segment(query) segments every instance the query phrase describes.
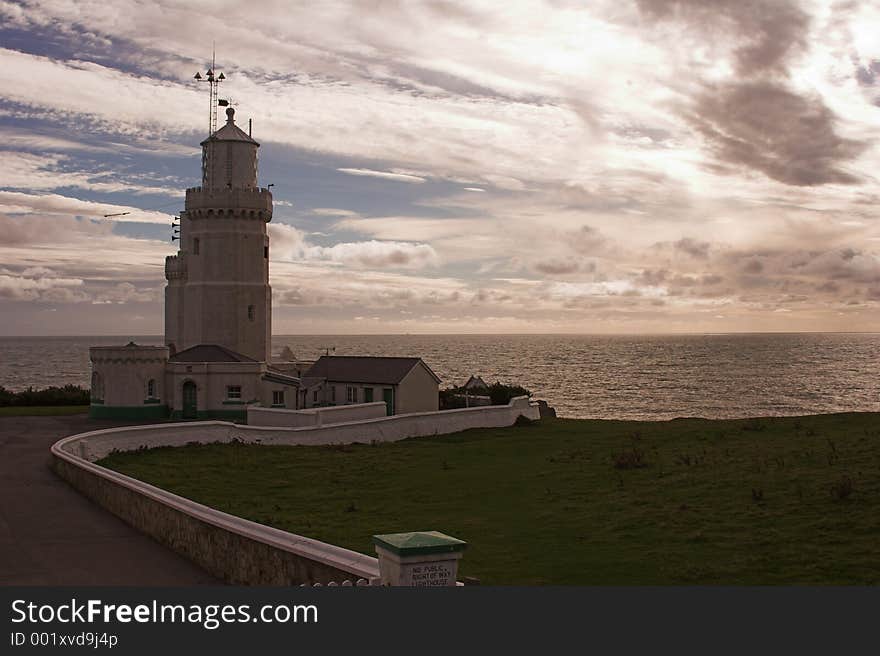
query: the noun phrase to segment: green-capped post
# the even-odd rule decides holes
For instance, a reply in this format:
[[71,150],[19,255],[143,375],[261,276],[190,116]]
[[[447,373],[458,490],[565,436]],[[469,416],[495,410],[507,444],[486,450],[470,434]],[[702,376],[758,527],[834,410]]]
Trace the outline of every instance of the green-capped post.
[[373,540],[379,559],[380,575],[383,585],[394,586],[456,586],[458,563],[468,543],[436,531],[424,531],[392,534],[374,535]]

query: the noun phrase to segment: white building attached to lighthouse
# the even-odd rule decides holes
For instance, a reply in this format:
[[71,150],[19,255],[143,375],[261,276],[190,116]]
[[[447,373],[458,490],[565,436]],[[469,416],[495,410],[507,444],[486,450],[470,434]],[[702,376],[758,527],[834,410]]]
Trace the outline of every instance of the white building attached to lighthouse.
[[271,289],[269,283],[269,238],[266,229],[274,211],[271,192],[257,184],[257,142],[235,124],[233,107],[226,110],[227,123],[202,142],[202,186],[186,190],[185,208],[180,217],[180,250],[165,259],[165,346],[92,347],[89,352],[92,365],[92,416],[120,418],[215,418],[245,420],[247,403],[258,403],[267,407],[298,407],[300,379],[271,366]]

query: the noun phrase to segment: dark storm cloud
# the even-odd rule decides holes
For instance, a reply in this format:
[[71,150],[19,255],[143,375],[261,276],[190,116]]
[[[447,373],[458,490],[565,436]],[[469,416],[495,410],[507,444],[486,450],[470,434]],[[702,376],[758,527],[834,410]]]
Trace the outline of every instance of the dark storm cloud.
[[701,242],[688,237],[686,237],[674,243],[676,250],[683,252],[693,257],[703,259],[708,257],[710,246],[709,242]]
[[607,246],[608,242],[607,238],[596,229],[588,225],[583,225],[580,229],[566,235],[568,245],[576,252],[582,254],[595,254],[601,251]]
[[876,83],[878,75],[880,75],[880,60],[873,60],[867,65],[863,66],[857,65],[856,70],[856,78],[860,85],[865,86],[872,86]]
[[589,261],[585,262],[578,259],[570,258],[549,258],[541,260],[533,265],[533,269],[540,273],[550,275],[565,275],[580,272],[595,273],[596,269],[596,262]]
[[[779,0],[637,0],[643,15],[655,21],[677,21],[708,43],[733,41],[736,80],[709,87],[695,99],[687,118],[703,138],[718,160],[708,168],[721,173],[734,173],[744,167],[760,171],[772,179],[794,186],[811,186],[831,183],[850,184],[858,182],[858,178],[840,168],[843,164],[859,155],[865,147],[862,143],[839,136],[835,130],[835,116],[818,96],[799,95],[786,86],[787,67],[793,58],[806,52],[810,18],[797,3]],[[875,71],[871,68],[859,71],[859,80],[872,82]]]
[[835,117],[818,97],[806,97],[794,93],[775,81],[756,80],[732,83],[708,90],[697,102],[688,120],[704,137],[718,160],[725,164],[755,169],[780,182],[791,185],[810,186],[832,183],[849,184],[857,183],[859,178],[841,169],[842,164],[858,156],[866,148],[864,143],[839,136],[835,130]]
[[810,18],[796,3],[782,0],[638,0],[638,5],[643,14],[652,20],[675,20],[683,23],[709,38],[713,38],[717,35],[732,36],[738,43],[735,53],[737,72],[742,75],[764,72],[782,72],[789,57],[804,50]]

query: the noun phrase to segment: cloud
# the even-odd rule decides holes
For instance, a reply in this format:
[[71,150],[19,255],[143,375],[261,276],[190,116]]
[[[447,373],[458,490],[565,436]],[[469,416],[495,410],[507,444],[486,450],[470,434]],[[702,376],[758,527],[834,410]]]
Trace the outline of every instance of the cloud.
[[321,216],[331,216],[348,217],[355,216],[358,214],[352,210],[332,208],[312,208],[311,213]]
[[84,284],[82,279],[41,276],[32,277],[21,275],[0,274],[0,298],[11,300],[70,302],[85,300],[85,295],[78,291],[70,288],[80,287]]
[[408,174],[399,173],[358,168],[339,168],[336,170],[350,175],[359,176],[373,177],[403,182],[420,184],[425,182],[426,178]]
[[429,244],[373,240],[361,242],[345,242],[327,246],[314,245],[309,242],[305,233],[292,226],[283,224],[269,224],[271,258],[290,261],[321,262],[332,262],[351,267],[380,269],[389,268],[422,268],[437,265],[439,260],[437,253]]
[[710,245],[708,242],[699,242],[689,237],[685,237],[674,243],[675,249],[685,253],[696,258],[707,258]]
[[312,253],[317,253],[319,257],[344,264],[373,268],[397,267],[406,268],[423,268],[427,266],[435,266],[438,262],[438,255],[431,246],[426,244],[399,242],[369,241],[365,242],[345,243],[336,244],[330,247],[313,247]]
[[835,129],[835,117],[820,98],[798,95],[776,82],[760,80],[724,84],[707,89],[694,106],[690,122],[706,140],[723,171],[733,173],[743,167],[760,171],[771,178],[788,185],[809,186],[833,183],[842,184],[859,183],[859,177],[844,169],[844,165],[865,151],[866,144],[838,135]]
[[55,154],[42,155],[5,150],[0,150],[0,166],[5,174],[2,181],[4,187],[8,188],[34,190],[43,189],[76,188],[105,193],[125,192],[135,194],[156,194],[175,197],[182,196],[182,190],[147,184],[129,179],[109,170],[88,172],[75,170],[71,161],[67,156]]
[[702,41],[711,43],[716,40],[733,42],[734,55],[738,75],[772,72],[781,72],[789,58],[804,51],[806,47],[810,18],[802,6],[788,0],[767,0],[755,2],[744,2],[740,0],[714,0],[710,3],[703,0],[637,0],[638,7],[650,20],[678,20],[700,35]]
[[[194,4],[123,1],[111,3],[0,3],[4,23],[19,31],[14,48],[0,49],[0,166],[6,178],[0,181],[0,260],[21,294],[81,301],[67,309],[64,326],[128,326],[130,302],[161,331],[162,259],[174,246],[130,235],[158,235],[158,228],[130,223],[168,222],[169,214],[139,212],[137,194],[176,196],[199,172],[195,146],[204,134],[204,91],[189,76],[204,65],[211,37],[222,45],[226,93],[236,99],[240,116],[254,115],[263,173],[293,192],[276,206],[297,227],[270,223],[273,289],[279,309],[275,329],[314,332],[462,330],[594,331],[816,329],[871,329],[880,318],[877,248],[880,236],[873,185],[880,158],[875,142],[879,13],[871,4],[668,0],[512,3],[500,13],[477,3],[260,3],[259,11],[232,3],[215,15]],[[83,280],[83,285],[35,289],[40,279]],[[27,315],[27,303],[18,303],[3,329]],[[789,311],[774,324],[772,308],[785,306]],[[337,172],[376,178],[373,186]]]
[[[56,194],[31,194],[19,192],[0,191],[0,211],[10,214],[55,214],[81,217],[109,222],[118,221],[123,222],[132,221],[142,223],[169,223],[171,216],[157,211],[145,211],[135,207],[89,201]],[[115,215],[109,218],[104,215]]]

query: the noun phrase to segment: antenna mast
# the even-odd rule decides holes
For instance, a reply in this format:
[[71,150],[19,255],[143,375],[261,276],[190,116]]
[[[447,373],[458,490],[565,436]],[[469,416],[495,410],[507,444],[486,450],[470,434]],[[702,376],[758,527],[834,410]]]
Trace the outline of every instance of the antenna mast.
[[[226,79],[224,74],[216,70],[216,59],[215,46],[212,45],[212,59],[211,66],[207,71],[204,76],[199,72],[195,73],[194,80],[201,82],[208,82],[210,87],[209,110],[209,128],[208,139],[217,131],[217,107],[219,103],[219,83]],[[210,176],[212,169],[210,159],[212,149],[206,147],[203,159],[203,184],[210,187]]]

